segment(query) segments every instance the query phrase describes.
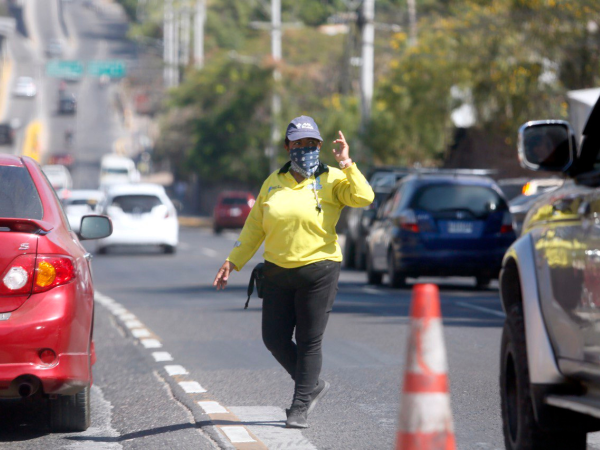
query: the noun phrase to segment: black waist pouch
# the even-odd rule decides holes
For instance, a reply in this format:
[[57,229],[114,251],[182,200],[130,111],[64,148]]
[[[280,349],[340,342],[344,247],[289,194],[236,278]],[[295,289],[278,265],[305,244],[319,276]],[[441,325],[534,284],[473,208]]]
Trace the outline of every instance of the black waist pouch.
[[248,298],[243,309],[247,309],[249,304],[250,298],[254,290],[254,286],[256,283],[257,294],[259,298],[263,299],[263,293],[264,271],[264,263],[258,263],[252,271],[247,291]]

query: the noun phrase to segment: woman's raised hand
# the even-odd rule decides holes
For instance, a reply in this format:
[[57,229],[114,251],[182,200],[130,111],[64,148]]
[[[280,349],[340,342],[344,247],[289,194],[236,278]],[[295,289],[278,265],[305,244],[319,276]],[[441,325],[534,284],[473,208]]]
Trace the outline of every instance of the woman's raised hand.
[[229,261],[225,261],[219,270],[217,274],[213,283],[217,290],[221,289],[225,289],[229,276],[230,272],[235,269],[235,265]]
[[333,141],[334,144],[340,144],[339,148],[334,148],[333,151],[336,161],[340,162],[346,160],[350,158],[349,153],[349,146],[341,130],[339,132],[339,138]]

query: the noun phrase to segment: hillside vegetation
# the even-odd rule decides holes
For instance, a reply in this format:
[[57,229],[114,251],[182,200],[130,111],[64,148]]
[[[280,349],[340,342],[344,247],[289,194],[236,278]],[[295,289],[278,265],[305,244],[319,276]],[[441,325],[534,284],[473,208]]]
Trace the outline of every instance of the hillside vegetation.
[[[485,152],[485,138],[514,154],[516,130],[524,121],[539,118],[567,118],[566,91],[600,85],[600,14],[596,0],[417,0],[418,38],[415,44],[408,39],[408,14],[405,0],[376,0],[376,22],[401,25],[400,33],[381,27],[376,30],[376,80],[371,119],[362,131],[360,125],[359,68],[349,62],[360,54],[360,41],[355,13],[360,2],[347,0],[282,0],[282,21],[296,25],[286,28],[283,35],[283,60],[278,67],[283,77],[279,83],[273,81],[269,32],[252,28],[252,22],[269,22],[268,0],[208,0],[206,29],[206,65],[202,71],[186,68],[181,86],[168,92],[161,118],[161,137],[154,157],[169,159],[180,178],[195,172],[205,181],[236,180],[252,184],[260,183],[270,168],[265,153],[270,141],[270,105],[273,89],[282,97],[282,113],[278,123],[282,136],[290,119],[303,113],[315,117],[325,141],[324,160],[331,164],[330,143],[341,128],[350,140],[354,157],[367,165],[378,163],[440,165],[454,142],[455,130],[450,113],[465,103],[474,119],[472,129],[483,137],[481,152]],[[141,12],[137,0],[121,0],[133,21],[131,36],[161,38],[162,0],[147,0]],[[318,27],[329,22],[345,21],[350,28],[347,34],[326,35]],[[281,143],[280,164],[287,160]]]

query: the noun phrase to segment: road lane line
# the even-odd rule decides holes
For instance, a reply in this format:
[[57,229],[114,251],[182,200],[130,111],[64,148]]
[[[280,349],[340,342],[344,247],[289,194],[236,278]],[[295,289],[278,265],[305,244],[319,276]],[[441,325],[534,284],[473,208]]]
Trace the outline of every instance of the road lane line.
[[156,362],[158,362],[173,361],[173,357],[167,352],[153,352],[152,355]]
[[[138,320],[136,319],[132,319],[134,320],[126,320],[124,323],[126,327],[130,329],[137,328],[143,328],[143,324]],[[119,317],[123,320],[123,316]]]
[[227,414],[230,412],[216,401],[199,401],[198,404],[203,410],[207,414]]
[[178,383],[186,393],[203,393],[207,392],[198,382],[194,381],[182,381]]
[[377,289],[368,287],[364,287],[363,286],[362,291],[369,294],[378,295],[386,295],[388,294]]
[[189,373],[183,366],[179,365],[165,365],[164,367],[167,372],[170,376],[181,375],[185,375]]
[[159,340],[155,339],[147,338],[145,339],[141,339],[140,341],[143,346],[148,349],[149,348],[162,348],[162,344]]
[[134,314],[127,312],[128,313],[123,313],[119,315],[119,318],[124,321],[132,320],[136,320],[136,316]]
[[240,419],[240,423],[250,430],[250,432],[264,443],[267,448],[272,449],[278,449],[317,450],[317,448],[307,439],[302,435],[301,430],[297,429],[285,428],[286,415],[284,409],[274,406],[229,406],[226,408]]
[[464,302],[460,301],[456,301],[455,304],[463,307],[494,315],[499,317],[504,318],[506,317],[504,313],[504,312],[499,311],[484,307],[479,306]]
[[201,253],[202,253],[206,256],[210,257],[214,257],[218,255],[218,252],[212,249],[203,247],[203,248],[200,249]]
[[247,443],[256,442],[256,440],[252,438],[245,427],[241,426],[222,426],[220,428],[232,443]]
[[143,338],[150,337],[151,335],[150,331],[145,328],[137,328],[130,331],[135,338]]

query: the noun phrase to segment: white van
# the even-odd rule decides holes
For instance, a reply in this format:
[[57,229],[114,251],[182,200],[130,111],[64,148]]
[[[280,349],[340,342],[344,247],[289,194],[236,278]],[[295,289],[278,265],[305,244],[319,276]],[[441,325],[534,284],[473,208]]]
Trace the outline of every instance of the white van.
[[133,160],[127,157],[114,154],[107,154],[102,157],[100,169],[100,186],[104,186],[116,184],[139,182],[139,173],[136,168]]

